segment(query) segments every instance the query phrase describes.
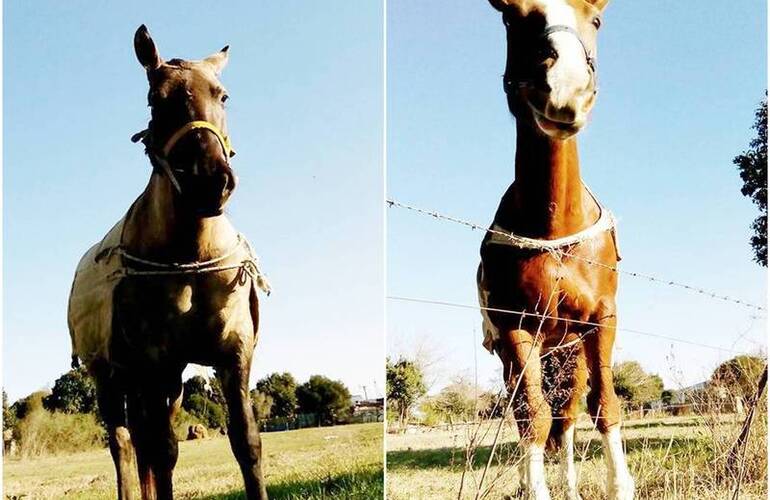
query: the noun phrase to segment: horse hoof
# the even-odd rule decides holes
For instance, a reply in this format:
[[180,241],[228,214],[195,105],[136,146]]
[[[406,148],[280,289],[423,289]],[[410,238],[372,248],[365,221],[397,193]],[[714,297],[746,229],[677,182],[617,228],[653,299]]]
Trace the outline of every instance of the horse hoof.
[[608,500],[633,500],[635,487],[633,479],[629,476],[624,479],[617,481],[609,487],[608,496]]

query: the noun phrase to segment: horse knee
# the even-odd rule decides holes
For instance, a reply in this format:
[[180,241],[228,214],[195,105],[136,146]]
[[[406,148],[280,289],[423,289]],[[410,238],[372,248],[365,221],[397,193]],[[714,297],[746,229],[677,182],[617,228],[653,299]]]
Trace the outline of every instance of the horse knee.
[[261,438],[258,431],[250,429],[238,429],[230,428],[228,431],[233,452],[239,462],[246,461],[250,463],[255,463],[259,461],[261,457]]
[[620,406],[619,399],[613,390],[600,390],[592,387],[587,397],[587,404],[590,415],[595,422],[598,430],[602,433],[606,433],[610,427],[620,422]]
[[116,427],[113,434],[114,446],[121,451],[127,451],[132,449],[132,445],[131,438],[129,430],[126,427],[120,426]]

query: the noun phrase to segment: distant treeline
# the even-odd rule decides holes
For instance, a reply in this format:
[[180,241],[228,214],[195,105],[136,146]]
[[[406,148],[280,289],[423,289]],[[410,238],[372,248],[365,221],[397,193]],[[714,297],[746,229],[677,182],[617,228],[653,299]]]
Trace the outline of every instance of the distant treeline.
[[[6,453],[12,445],[19,456],[31,456],[49,453],[74,452],[106,444],[106,433],[98,411],[95,383],[84,367],[68,371],[57,379],[50,391],[37,391],[9,405],[7,394],[3,390],[3,428]],[[344,384],[321,375],[314,375],[300,385],[289,372],[271,374],[258,381],[250,393],[254,412],[263,429],[268,431],[382,420],[382,408],[370,405],[363,407],[354,405],[350,392]],[[181,410],[173,422],[175,431],[180,440],[185,438],[190,425],[200,424],[225,433],[227,425],[227,408],[220,383],[215,377],[207,378],[197,375],[185,381]]]

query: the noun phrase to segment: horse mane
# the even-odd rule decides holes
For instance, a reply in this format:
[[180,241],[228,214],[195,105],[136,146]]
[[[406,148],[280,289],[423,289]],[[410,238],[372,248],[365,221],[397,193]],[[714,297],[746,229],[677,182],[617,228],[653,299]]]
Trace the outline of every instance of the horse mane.
[[163,62],[167,65],[172,66],[184,69],[191,69],[193,66],[191,62],[183,59],[174,58]]

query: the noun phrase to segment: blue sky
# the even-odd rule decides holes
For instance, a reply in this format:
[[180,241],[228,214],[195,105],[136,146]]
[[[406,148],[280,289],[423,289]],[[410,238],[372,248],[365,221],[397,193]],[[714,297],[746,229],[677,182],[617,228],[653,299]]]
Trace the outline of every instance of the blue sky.
[[291,371],[301,382],[317,372],[344,381],[355,394],[366,384],[369,396],[383,391],[383,325],[382,6],[377,2],[230,2],[227,7],[199,2],[7,2],[4,7],[4,385],[13,400],[50,383],[68,368],[70,351],[66,320],[66,301],[74,270],[80,256],[118,220],[145,185],[151,171],[141,148],[128,140],[148,122],[145,75],[135,58],[132,42],[135,28],[146,23],[164,57],[202,58],[230,43],[230,61],[221,78],[230,92],[228,123],[237,156],[232,163],[241,179],[228,210],[236,226],[250,239],[272,281],[274,294],[262,300],[261,333],[253,367],[252,381],[272,371]]
[[[601,91],[589,125],[579,135],[582,175],[589,186],[618,219],[622,268],[708,288],[758,304],[766,304],[766,272],[752,262],[748,240],[756,209],[739,191],[741,183],[732,161],[752,139],[753,113],[766,88],[766,16],[764,0],[713,3],[614,1],[608,6],[599,38],[598,65]],[[501,78],[505,62],[505,32],[498,13],[484,1],[448,0],[440,3],[388,0],[387,101],[388,193],[392,198],[487,225],[513,177],[515,127],[506,107]],[[388,290],[389,294],[476,304],[475,276],[482,233],[395,209],[388,209]],[[749,310],[681,290],[621,276],[619,296],[619,326],[659,333],[751,353],[766,343],[766,320],[750,318]],[[387,315],[388,345],[390,354],[422,352],[433,361],[434,391],[455,375],[473,376],[474,356],[478,359],[478,381],[486,386],[499,379],[499,361],[482,349],[478,311],[389,301]],[[673,387],[703,380],[728,353],[619,332],[615,360],[636,359]]]

